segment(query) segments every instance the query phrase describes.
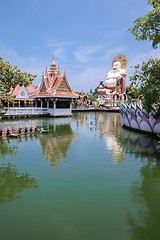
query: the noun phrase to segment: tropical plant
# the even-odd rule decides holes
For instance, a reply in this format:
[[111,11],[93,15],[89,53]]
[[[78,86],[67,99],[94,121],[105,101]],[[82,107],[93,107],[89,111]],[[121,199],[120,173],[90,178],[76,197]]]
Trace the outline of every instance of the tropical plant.
[[19,68],[16,66],[13,67],[9,62],[4,62],[2,57],[0,57],[0,109],[3,109],[4,105],[3,104],[4,101],[8,102],[12,102],[13,101],[13,97],[10,93],[11,89],[14,89],[18,83],[19,84],[22,86],[22,85],[27,86],[34,80],[36,76],[26,72],[21,72]]
[[157,48],[157,46],[160,42],[160,0],[149,0],[148,3],[149,4],[153,7],[153,9],[143,17],[141,17],[137,18],[134,22],[134,26],[129,28],[128,31],[130,31],[132,34],[136,39],[137,40],[147,40],[147,39],[152,42],[152,44],[153,48]]
[[138,88],[134,86],[130,85],[128,86],[126,86],[126,92],[129,103],[130,102],[137,100],[137,99],[140,94],[140,92]]
[[142,101],[144,106],[149,113],[151,111],[153,106],[157,107],[158,115],[160,115],[160,107],[159,109],[160,103],[160,59],[150,59],[146,62],[142,62],[142,65],[138,64],[139,65],[134,66],[135,70],[134,75],[130,77],[131,85],[132,86],[134,86],[139,89],[139,91],[142,95]]

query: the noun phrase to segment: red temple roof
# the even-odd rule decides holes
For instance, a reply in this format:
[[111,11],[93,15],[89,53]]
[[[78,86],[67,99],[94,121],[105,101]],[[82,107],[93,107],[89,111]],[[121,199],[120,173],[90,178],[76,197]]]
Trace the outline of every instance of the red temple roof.
[[57,70],[55,62],[52,62],[52,63],[50,68],[48,72],[46,67],[45,77],[43,72],[42,77],[40,84],[39,85],[39,86],[35,92],[30,95],[33,99],[34,96],[36,98],[41,97],[45,96],[44,97],[48,96],[49,97],[60,97],[60,98],[64,97],[73,98],[77,98],[77,96],[72,90],[67,79],[65,71],[63,75],[60,75],[60,69],[58,66],[58,72]]

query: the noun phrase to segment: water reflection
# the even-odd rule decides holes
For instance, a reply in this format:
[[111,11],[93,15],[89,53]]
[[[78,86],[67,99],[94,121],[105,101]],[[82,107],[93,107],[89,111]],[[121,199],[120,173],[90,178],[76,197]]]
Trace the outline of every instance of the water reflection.
[[[1,143],[0,148],[0,154],[1,158],[5,158],[6,155],[10,154],[10,156],[15,156],[17,152],[18,147],[18,143],[26,141],[33,141],[37,140],[40,144],[42,150],[43,156],[45,159],[50,161],[50,165],[54,167],[57,165],[60,165],[62,161],[65,162],[66,157],[71,144],[75,138],[75,135],[72,130],[71,125],[71,119],[67,118],[60,118],[56,119],[50,118],[51,119],[46,118],[43,118],[39,119],[21,120],[2,122],[0,124],[0,128],[3,129],[9,128],[14,130],[16,131],[20,126],[23,130],[26,126],[27,128],[34,127],[47,129],[49,130],[49,134],[43,134],[36,132],[35,134],[34,132],[30,133],[23,134],[19,136],[15,139],[13,139],[5,137],[5,139],[0,139]],[[13,141],[16,146],[12,146]]]
[[119,140],[118,140],[121,145],[121,147],[123,147],[124,152],[128,153],[128,152],[136,158],[140,158],[143,161],[151,161],[160,160],[160,149],[157,148],[158,144],[159,144],[157,139],[152,138],[151,136],[142,134],[137,132],[132,131],[122,128],[121,130],[121,134]]
[[141,159],[148,157],[147,160],[151,160],[160,159],[160,150],[157,149],[158,144],[158,140],[154,139],[150,136],[139,133],[122,128],[121,123],[121,118],[119,113],[99,112],[101,113],[78,113],[74,114],[74,118],[75,118],[77,122],[77,126],[82,126],[80,127],[88,126],[88,131],[98,131],[100,136],[104,136],[106,145],[108,150],[109,150],[112,157],[113,164],[124,164],[125,156],[125,152],[129,152],[134,154],[136,158],[141,157]]
[[[24,189],[37,187],[40,184],[39,190],[35,194],[37,198],[30,197],[30,192],[27,198],[28,206],[24,213],[25,217],[29,211],[27,223],[32,227],[38,220],[37,229],[33,228],[33,235],[39,231],[39,225],[43,224],[45,235],[48,233],[47,238],[54,235],[56,231],[61,232],[62,227],[68,223],[71,228],[66,230],[66,239],[70,239],[71,233],[74,239],[94,239],[101,235],[103,239],[116,239],[118,235],[122,239],[157,239],[160,233],[159,223],[160,209],[159,205],[160,197],[160,153],[157,147],[158,141],[148,136],[137,133],[121,128],[120,113],[82,113],[74,114],[72,119],[63,118],[59,119],[38,119],[30,121],[22,121],[16,122],[17,126],[36,126],[50,129],[50,134],[27,134],[19,138],[12,140],[0,140],[0,157],[3,158],[0,167],[0,204],[11,201],[21,196]],[[14,225],[11,217],[13,208],[5,208],[1,218],[4,226],[19,226],[20,222],[16,219]],[[55,166],[62,164],[64,161],[68,161],[68,168],[59,168],[58,173],[53,177],[51,173],[52,168],[42,164],[42,156],[44,159],[44,163],[48,162],[55,170]],[[27,168],[32,170],[32,175],[37,177],[39,182],[28,174],[21,173],[18,169]],[[6,164],[7,160],[13,156],[14,164]],[[75,142],[75,148],[70,146],[79,134],[79,139]],[[42,213],[41,217],[33,214],[34,210],[37,213]],[[25,149],[26,158],[22,159],[23,153]],[[34,145],[32,149],[28,151],[27,147]],[[84,235],[82,236],[80,230],[84,228]],[[73,235],[73,229],[76,229],[77,233]],[[59,233],[57,239],[63,239]],[[5,216],[9,216],[5,223],[4,220]],[[19,227],[15,230],[19,233]],[[32,150],[36,151],[29,155]],[[111,163],[120,165],[113,166]],[[16,127],[14,121],[12,126]],[[26,204],[22,201],[24,208]],[[26,233],[30,234],[27,228]],[[32,159],[27,158],[32,155]],[[70,176],[68,180],[65,176]],[[51,225],[51,230],[47,228]],[[16,207],[13,203],[12,207]],[[20,149],[22,145],[24,148]]]
[[113,165],[114,164],[123,164],[125,157],[124,152],[123,154],[123,149],[119,143],[118,141],[120,136],[121,128],[121,121],[119,113],[110,113],[104,114],[104,113],[98,115],[98,130],[100,134],[105,136],[105,140],[107,148],[110,152],[112,156]]
[[128,224],[130,227],[130,231],[132,234],[132,239],[140,240],[143,239],[157,239],[160,234],[159,222],[160,210],[160,204],[159,206],[160,200],[160,163],[158,160],[154,165],[153,162],[151,162],[143,163],[143,165],[140,170],[140,174],[141,180],[133,182],[131,190],[132,190],[132,194],[133,200],[134,201],[139,205],[136,215],[130,212],[128,212]]
[[5,159],[6,155],[8,155],[12,157],[16,155],[17,153],[17,146],[12,144],[10,140],[8,139],[2,139],[1,137],[0,142],[0,155],[2,159]]
[[98,132],[100,136],[104,136],[107,149],[110,151],[112,158],[113,164],[123,164],[123,162],[125,158],[123,151],[123,149],[118,141],[120,137],[121,127],[121,120],[120,115],[119,113],[103,112],[97,113],[99,112],[95,113],[78,113],[74,114],[74,118],[75,118],[77,122],[77,126],[81,126],[82,129],[84,126],[88,126],[88,131],[93,131]]
[[160,201],[160,150],[157,149],[158,144],[158,140],[151,138],[150,136],[127,130],[122,127],[121,134],[119,140],[126,154],[129,153],[131,157],[133,157],[139,162],[137,163],[141,162],[141,166],[139,170],[139,175],[138,180],[134,181],[131,186],[131,191],[132,199],[137,205],[138,210],[134,213],[128,212],[128,223],[132,237],[132,239],[138,240],[145,239],[157,239],[160,233],[159,223],[160,209],[159,203]]
[[8,164],[6,165],[1,165],[0,168],[0,205],[4,203],[12,201],[20,197],[19,193],[26,189],[34,187],[38,187],[38,182],[32,177],[27,173],[18,173],[16,166],[12,164]]
[[20,195],[18,193],[22,192],[26,188],[38,187],[38,181],[27,173],[19,173],[16,166],[16,161],[14,164],[8,163],[7,156],[10,157],[16,156],[21,142],[34,141],[32,142],[38,141],[40,144],[44,158],[50,162],[50,165],[54,167],[61,164],[62,160],[66,159],[68,151],[72,142],[75,137],[71,127],[71,119],[41,119],[37,120],[31,120],[27,121],[21,120],[1,123],[1,128],[11,127],[15,129],[19,127],[25,127],[36,126],[39,128],[49,128],[49,134],[31,133],[23,134],[18,137],[13,139],[6,137],[4,139],[0,138],[0,159],[2,160],[0,166],[0,204],[7,202],[13,201],[15,199],[20,198]]
[[[132,198],[131,200],[134,204],[132,210],[128,210],[127,221],[128,219],[129,232],[128,239],[142,240],[143,239],[158,239],[160,232],[159,224],[160,214],[160,155],[160,151],[157,147],[159,143],[157,139],[155,139],[150,136],[139,133],[122,128],[119,114],[112,114],[107,113],[99,114],[81,114],[77,115],[77,120],[79,124],[83,127],[88,124],[91,120],[95,122],[97,127],[94,130],[99,132],[100,136],[104,136],[107,148],[109,149],[112,156],[113,163],[120,164],[124,164],[127,160],[131,161],[131,157],[135,163],[137,162],[138,175],[135,178],[130,187],[131,194]],[[129,168],[128,172],[132,170]],[[90,128],[87,129],[90,131]]]
[[39,135],[38,137],[42,150],[44,158],[50,161],[51,163],[50,165],[54,167],[61,164],[62,160],[63,158],[63,160],[67,157],[67,153],[69,149],[71,144],[75,138],[75,135],[74,135],[70,124],[62,124],[64,125],[59,125],[49,126],[50,134],[48,135]]

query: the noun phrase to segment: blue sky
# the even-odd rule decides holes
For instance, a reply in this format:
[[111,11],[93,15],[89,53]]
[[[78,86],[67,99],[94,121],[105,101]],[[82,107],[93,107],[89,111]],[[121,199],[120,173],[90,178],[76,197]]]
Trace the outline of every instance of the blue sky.
[[41,79],[42,72],[46,65],[49,67],[52,60],[52,47],[54,43],[56,65],[60,65],[61,73],[65,70],[70,84],[73,90],[89,92],[90,88],[94,90],[100,81],[105,81],[107,73],[111,68],[112,61],[115,56],[121,54],[127,56],[127,86],[129,83],[129,77],[132,73],[130,66],[135,64],[151,56],[160,56],[159,50],[153,50],[150,41],[136,41],[132,35],[127,30],[133,23],[136,18],[144,15],[152,8],[147,4],[148,0],[83,0],[79,1],[73,0],[62,0],[56,1],[52,0],[2,0],[0,7],[0,56],[4,58],[4,61],[8,61],[13,65],[17,65],[23,71],[30,72],[38,76],[34,82],[35,85],[38,85]]

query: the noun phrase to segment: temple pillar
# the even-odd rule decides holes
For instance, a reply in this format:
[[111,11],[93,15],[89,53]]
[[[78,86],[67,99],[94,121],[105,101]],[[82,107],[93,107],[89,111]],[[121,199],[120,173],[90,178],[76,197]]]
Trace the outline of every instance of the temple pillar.
[[70,103],[70,108],[73,109],[74,102],[72,98],[72,101]]
[[56,109],[56,103],[57,99],[54,99],[53,101],[54,105],[54,109]]
[[41,109],[42,107],[42,103],[43,105],[42,99],[40,99],[41,103]]
[[47,109],[49,109],[49,99],[45,100],[47,101]]
[[18,106],[20,109],[20,101],[18,101]]

